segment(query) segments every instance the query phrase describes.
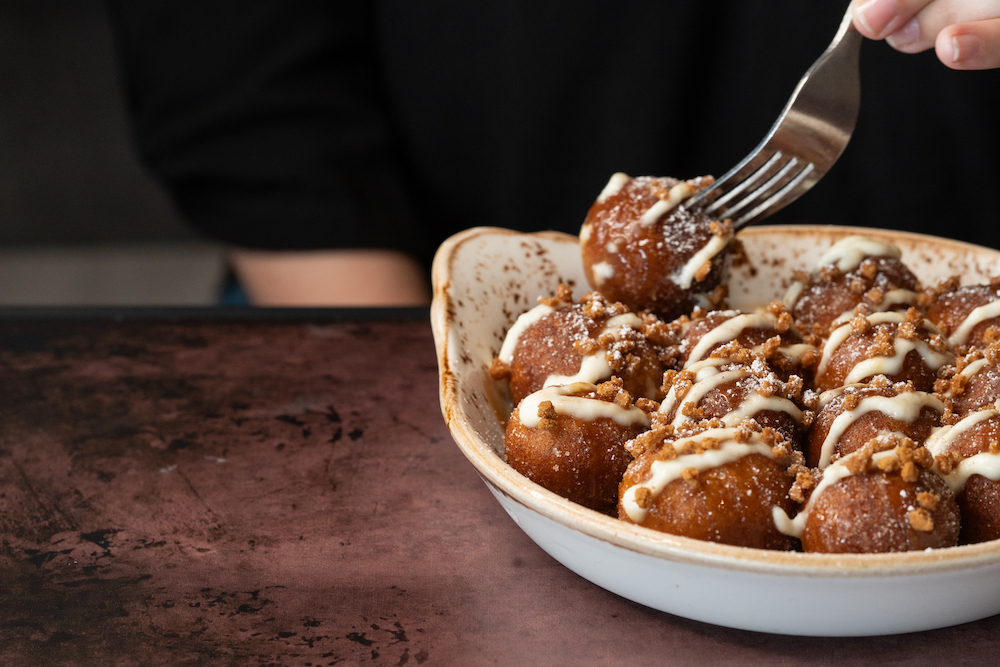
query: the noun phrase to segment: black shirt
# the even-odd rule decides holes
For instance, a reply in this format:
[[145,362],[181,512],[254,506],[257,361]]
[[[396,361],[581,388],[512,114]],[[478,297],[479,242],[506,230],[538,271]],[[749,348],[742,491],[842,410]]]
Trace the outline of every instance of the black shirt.
[[[135,135],[144,160],[169,188],[186,218],[211,236],[237,245],[262,248],[387,247],[413,252],[425,262],[448,234],[476,225],[577,232],[588,208],[613,172],[682,177],[723,173],[756,145],[772,124],[801,76],[831,40],[847,3],[792,0],[572,0],[322,2],[302,0],[123,0],[110,3]],[[862,106],[856,133],[840,161],[811,192],[767,221],[843,224],[914,230],[1000,247],[1000,71],[956,72],[943,67],[932,53],[900,55],[883,43],[866,42],[862,52]]]

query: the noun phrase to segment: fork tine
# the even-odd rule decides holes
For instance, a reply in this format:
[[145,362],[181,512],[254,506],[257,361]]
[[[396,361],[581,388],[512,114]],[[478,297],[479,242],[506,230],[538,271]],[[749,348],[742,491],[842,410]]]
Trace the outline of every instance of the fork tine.
[[796,168],[800,168],[804,161],[794,156],[789,157],[780,167],[777,171],[760,186],[746,193],[744,197],[726,210],[725,215],[731,218],[735,217],[744,209],[760,201],[768,198],[795,176],[797,172]]
[[754,208],[733,221],[734,230],[742,228],[758,219],[772,214],[798,198],[802,191],[808,190],[812,186],[812,182],[822,175],[816,174],[815,164],[807,163],[776,192]]
[[766,151],[750,156],[755,159],[748,159],[725,175],[718,183],[714,184],[710,190],[718,191],[724,193],[720,196],[706,208],[706,213],[714,213],[720,211],[733,199],[751,188],[768,174],[775,164],[779,162],[783,156],[780,151]]
[[683,203],[683,208],[704,206],[705,212],[717,217],[735,218],[735,229],[757,221],[784,207],[810,188],[833,166],[847,145],[856,124],[860,102],[859,52],[862,38],[853,26],[852,8],[848,7],[833,41],[801,79],[778,118],[761,143],[735,167],[710,186]]
[[683,204],[687,207],[693,207],[711,195],[719,198],[714,201],[710,207],[720,200],[727,201],[734,195],[728,195],[732,190],[737,189],[737,195],[742,189],[741,184],[746,178],[773,159],[776,151],[768,146],[761,144],[757,149],[748,155],[739,163],[719,178],[710,186],[700,191]]
[[797,159],[778,150],[758,169],[741,182],[735,184],[730,191],[721,197],[706,208],[706,212],[716,215],[730,217],[738,210],[742,209],[754,199],[764,192],[766,187],[773,186],[775,177],[784,174],[789,164]]

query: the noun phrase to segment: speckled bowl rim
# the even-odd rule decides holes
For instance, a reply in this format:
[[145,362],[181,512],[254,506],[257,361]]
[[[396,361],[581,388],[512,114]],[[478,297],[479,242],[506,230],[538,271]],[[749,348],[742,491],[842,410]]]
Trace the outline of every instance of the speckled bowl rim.
[[[804,577],[845,578],[907,576],[973,569],[1000,562],[1000,540],[978,544],[923,551],[886,554],[853,554],[839,555],[773,551],[724,545],[667,534],[626,523],[575,504],[535,484],[511,468],[465,422],[459,400],[460,379],[452,373],[448,353],[449,333],[455,312],[451,299],[451,266],[457,250],[465,243],[483,235],[514,235],[576,243],[576,237],[558,232],[522,233],[496,227],[477,227],[460,232],[443,243],[435,256],[433,267],[434,296],[431,311],[431,320],[440,371],[440,401],[443,415],[456,443],[487,484],[510,499],[556,522],[594,538],[631,551],[670,561],[762,574]],[[842,236],[860,234],[887,240],[908,238],[921,243],[932,243],[981,254],[993,254],[1000,268],[1000,252],[972,244],[928,235],[900,231],[842,226],[800,225],[750,227],[741,231],[741,237],[773,234]]]

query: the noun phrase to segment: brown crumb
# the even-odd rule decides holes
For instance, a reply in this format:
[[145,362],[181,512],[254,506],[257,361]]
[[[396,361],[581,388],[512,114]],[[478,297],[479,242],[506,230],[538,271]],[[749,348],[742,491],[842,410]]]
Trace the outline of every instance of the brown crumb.
[[761,352],[766,360],[773,358],[778,351],[781,343],[780,337],[774,336],[766,341],[763,346]]
[[617,406],[624,409],[629,409],[632,405],[632,399],[629,393],[624,390],[620,390],[614,398],[613,403]]
[[676,459],[680,453],[672,442],[663,442],[661,446],[656,451],[655,456],[657,460],[667,461]]
[[695,488],[698,484],[698,472],[697,468],[693,467],[685,468],[681,473],[681,478],[691,486]]
[[880,288],[876,287],[866,292],[864,296],[867,302],[868,302],[875,306],[881,305],[884,299],[884,292]]
[[657,401],[643,397],[639,397],[635,402],[635,406],[647,413],[651,413],[655,412],[659,409],[660,405]]
[[937,301],[937,297],[934,293],[927,291],[922,291],[918,294],[917,301],[917,305],[923,309],[927,309]]
[[969,379],[967,375],[957,374],[952,377],[948,385],[947,393],[952,397],[956,397],[963,394],[967,385]]
[[925,509],[919,508],[909,512],[907,516],[909,523],[914,530],[925,532],[931,532],[934,528],[934,523],[930,513]]
[[934,333],[930,337],[928,343],[932,350],[939,353],[945,353],[948,349],[948,344],[945,338],[939,334]]
[[596,340],[589,338],[581,338],[573,341],[573,346],[575,351],[582,356],[589,356],[595,354],[600,348]]
[[701,282],[705,280],[711,272],[712,268],[712,261],[706,261],[698,270],[694,277],[696,282]]
[[898,326],[897,333],[898,337],[905,340],[915,340],[917,336],[916,327],[912,322],[903,322]]
[[1000,362],[1000,343],[993,343],[988,346],[984,351],[984,355],[990,363],[996,364],[996,363]]
[[875,279],[878,271],[876,263],[872,259],[867,258],[861,262],[859,269],[859,273],[865,278],[870,281]]
[[893,385],[892,384],[888,377],[883,374],[880,374],[873,377],[869,382],[870,385],[876,388],[881,389],[886,389]]
[[860,295],[864,294],[867,290],[867,286],[864,280],[858,277],[853,277],[850,281],[848,286],[851,292]]
[[728,296],[728,285],[724,284],[720,284],[705,296],[714,309],[722,309]]
[[858,334],[866,332],[871,328],[871,324],[865,316],[859,314],[850,321],[850,325],[853,333]]
[[854,410],[861,404],[861,397],[855,393],[849,393],[844,395],[842,405],[845,412],[849,412]]
[[876,334],[874,343],[868,348],[868,357],[892,357],[895,352],[892,335],[888,328],[878,327]]
[[664,372],[663,379],[661,385],[661,390],[664,394],[668,393],[675,381],[678,375],[678,371],[671,369]]
[[600,335],[597,340],[598,345],[602,348],[606,349],[613,345],[617,340],[614,334],[610,332],[605,332]]
[[698,420],[706,418],[704,410],[693,403],[686,403],[682,406],[681,413],[682,415],[690,419]]
[[902,465],[902,468],[900,474],[904,481],[911,483],[915,483],[919,478],[920,473],[917,465],[912,461],[908,461]]
[[859,474],[867,469],[871,460],[871,451],[867,446],[860,449],[845,459],[845,465],[850,473],[855,475]]
[[886,456],[879,459],[876,464],[877,467],[884,472],[893,473],[899,471],[901,467],[901,463],[896,457],[890,456]]
[[648,510],[653,504],[654,497],[650,489],[643,487],[638,487],[634,495],[635,502],[641,509]]
[[543,401],[539,403],[537,416],[539,417],[538,428],[545,430],[554,430],[557,426],[557,413],[551,401]]
[[511,373],[509,365],[505,362],[498,358],[494,358],[489,367],[489,374],[492,379],[497,380],[502,380],[510,377]]
[[948,475],[952,473],[957,466],[960,457],[953,452],[945,452],[947,453],[935,457],[935,466],[941,475]]
[[919,492],[917,495],[918,504],[923,508],[929,511],[935,511],[940,499],[938,495],[928,492]]

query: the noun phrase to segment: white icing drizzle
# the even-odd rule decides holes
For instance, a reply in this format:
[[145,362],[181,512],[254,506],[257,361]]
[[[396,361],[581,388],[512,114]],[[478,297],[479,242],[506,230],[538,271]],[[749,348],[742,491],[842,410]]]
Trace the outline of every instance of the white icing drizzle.
[[763,411],[784,412],[793,418],[796,422],[801,423],[802,419],[802,412],[791,400],[778,396],[765,396],[755,393],[744,399],[737,409],[727,414],[721,420],[727,426],[738,426],[745,418],[751,418],[758,413]]
[[619,192],[626,184],[632,180],[630,176],[621,172],[613,173],[608,182],[602,190],[597,199],[597,203],[602,203]]
[[829,466],[837,442],[842,436],[849,426],[866,413],[873,411],[878,411],[899,422],[912,423],[919,417],[922,409],[928,406],[943,414],[945,408],[944,404],[930,393],[917,391],[901,393],[892,397],[878,395],[862,398],[855,410],[843,412],[834,419],[822,444],[818,467],[825,468]]
[[928,369],[935,371],[945,365],[951,358],[945,353],[935,352],[925,341],[894,338],[894,354],[889,357],[875,357],[863,360],[854,366],[844,380],[845,384],[856,383],[879,374],[888,375],[894,375],[901,372],[906,355],[911,351],[916,350],[920,355]]
[[696,404],[710,391],[719,385],[746,377],[748,371],[743,367],[739,367],[726,371],[721,371],[721,367],[732,362],[728,360],[717,358],[711,358],[703,361],[687,369],[695,374],[695,379],[685,396],[679,402],[676,393],[677,385],[676,381],[668,391],[657,412],[668,414],[676,408],[676,413],[673,421],[674,425],[678,425],[688,420],[682,414],[684,405],[691,403]]
[[805,354],[810,351],[816,352],[816,347],[807,343],[801,343],[778,347],[778,350],[791,360],[800,361]]
[[[816,371],[817,378],[823,374],[833,354],[853,332],[853,326],[849,323],[839,327],[832,332],[824,345],[820,361]],[[915,345],[911,349],[917,349],[928,366],[932,370],[936,370],[949,361],[949,355],[935,352],[924,341],[904,341]],[[872,326],[884,323],[901,323],[905,321],[905,314],[893,311],[873,313],[865,318]],[[932,333],[940,333],[936,326],[925,318],[920,326]],[[880,359],[890,359],[898,357],[901,348],[897,346],[895,355],[891,358],[877,358]],[[845,384],[854,381],[849,379]],[[884,371],[876,371],[876,374]]]
[[1000,298],[982,306],[975,308],[966,318],[949,338],[949,343],[953,346],[958,346],[963,345],[967,342],[973,328],[985,321],[995,317],[1000,316]]
[[[801,538],[810,512],[815,504],[816,500],[826,489],[852,474],[847,463],[857,456],[867,455],[864,450],[853,452],[824,469],[821,480],[810,496],[805,506],[792,520],[782,508],[776,506],[772,508],[772,518],[778,531],[792,537]],[[872,454],[872,462],[887,456],[895,456],[897,447],[891,450]]]
[[[701,361],[687,369],[695,373],[695,381],[679,403],[676,394],[676,383],[671,387],[657,412],[668,414],[676,408],[671,424],[678,426],[695,421],[683,414],[686,405],[697,406],[708,393],[720,386],[746,378],[750,375],[750,370],[744,366],[738,366],[722,372],[721,367],[732,362],[724,359],[712,358]],[[791,400],[778,396],[765,396],[754,393],[743,399],[737,408],[723,416],[721,420],[726,427],[737,427],[743,420],[765,410],[788,413],[796,421],[801,422],[802,411]]]
[[[888,311],[896,306],[903,305],[911,306],[917,303],[919,296],[917,292],[900,288],[887,291],[884,295],[881,302],[876,306],[869,303],[867,306],[876,312]],[[832,323],[835,325],[850,321],[856,314],[853,308],[840,314]]]
[[[1000,399],[992,407],[971,413],[952,426],[946,425],[936,430],[925,443],[926,448],[936,457],[946,453],[958,439],[977,425],[1000,416]],[[953,471],[947,475],[941,475],[952,491],[956,493],[962,490],[971,476],[977,473],[993,481],[1000,481],[1000,455],[982,452],[963,459]]]
[[880,310],[885,310],[900,305],[905,305],[909,306],[917,303],[919,296],[917,292],[901,288],[895,288],[884,293],[882,301],[877,308]]
[[701,338],[692,350],[684,366],[689,367],[695,363],[701,361],[707,351],[716,345],[734,340],[747,328],[757,328],[774,329],[775,318],[763,313],[738,314],[738,311],[724,311],[724,315],[732,315],[730,317],[705,334]]
[[1000,410],[995,407],[976,411],[967,415],[954,425],[946,425],[935,430],[925,443],[925,447],[936,456],[944,454],[954,443],[960,437],[979,423],[1000,415]]
[[525,330],[552,312],[553,308],[544,304],[540,304],[520,315],[508,331],[503,342],[499,355],[499,359],[508,365],[512,363],[514,352],[521,336]]
[[966,365],[960,373],[967,378],[971,378],[975,375],[988,363],[988,359],[982,358],[983,359],[978,359]]
[[599,287],[616,274],[614,268],[608,261],[603,261],[592,265],[591,271],[595,287]]
[[793,281],[789,286],[782,298],[782,302],[787,309],[792,309],[794,305],[798,300],[806,285],[800,281]]
[[881,242],[867,237],[854,235],[842,239],[832,246],[819,260],[817,268],[831,264],[835,264],[842,273],[846,273],[858,267],[866,256],[881,256],[899,259],[902,255],[901,249],[894,245]]
[[649,426],[649,419],[645,412],[635,406],[624,408],[614,403],[599,399],[573,395],[597,390],[593,384],[580,382],[567,385],[553,386],[546,387],[531,394],[523,399],[516,409],[522,425],[528,428],[536,428],[541,420],[538,414],[540,404],[545,401],[550,401],[557,414],[569,416],[582,421],[590,422],[602,418],[610,419],[622,426],[627,427],[638,425]]
[[639,224],[647,227],[655,223],[664,215],[675,208],[680,203],[694,194],[695,190],[688,182],[682,181],[671,187],[665,198],[659,200],[640,217]]
[[1000,480],[1000,455],[982,452],[962,460],[952,473],[943,478],[954,493],[961,491],[966,485],[971,475],[980,475],[994,482]]
[[749,442],[741,443],[735,439],[736,429],[731,428],[709,429],[695,436],[681,439],[674,442],[674,447],[681,448],[687,443],[713,437],[721,441],[719,448],[699,453],[682,455],[670,461],[657,460],[651,463],[649,479],[626,489],[621,498],[621,504],[627,515],[633,522],[640,523],[646,518],[648,511],[640,507],[635,499],[636,493],[640,488],[648,489],[654,497],[660,494],[669,483],[680,478],[683,471],[690,468],[703,472],[738,460],[753,453],[758,453],[773,459],[773,448],[762,441],[759,434],[753,433]]
[[692,256],[678,272],[671,277],[674,283],[683,289],[689,289],[699,271],[705,263],[710,261],[725,248],[732,237],[732,233],[725,236],[713,234],[710,240],[697,252]]
[[[612,376],[613,372],[607,360],[607,350],[599,349],[595,353],[581,357],[581,366],[577,373],[569,376],[554,374],[549,375],[542,386],[565,385],[580,382],[595,384]],[[636,329],[642,327],[642,320],[635,313],[626,313],[608,319],[603,328],[596,334],[595,339],[606,333],[611,333],[617,342],[621,340],[621,329],[625,327]]]

